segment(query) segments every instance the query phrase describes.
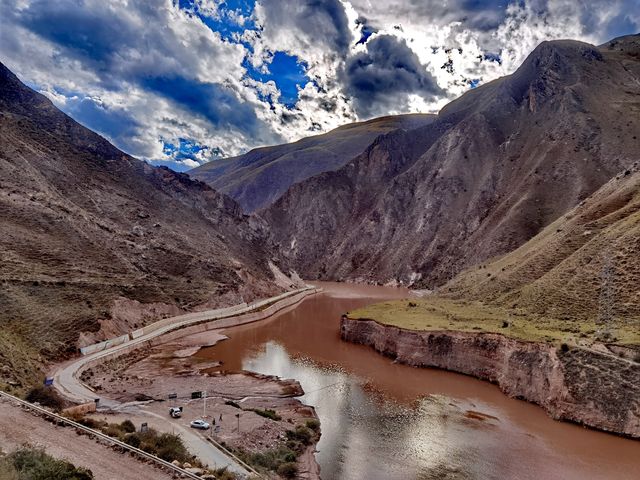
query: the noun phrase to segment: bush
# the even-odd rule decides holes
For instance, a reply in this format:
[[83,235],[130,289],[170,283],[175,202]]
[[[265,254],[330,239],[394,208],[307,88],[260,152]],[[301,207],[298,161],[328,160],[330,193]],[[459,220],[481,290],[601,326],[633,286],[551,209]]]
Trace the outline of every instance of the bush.
[[277,472],[283,464],[291,463],[295,464],[297,457],[296,452],[288,448],[282,447],[269,450],[259,453],[249,453],[241,451],[236,451],[242,460],[258,469],[267,470]]
[[36,386],[28,392],[25,398],[28,402],[35,403],[51,408],[56,411],[60,411],[64,406],[64,401],[52,387]]
[[237,403],[234,401],[233,401],[230,400],[225,402],[226,405],[233,406],[234,408],[241,409],[241,406]]
[[128,433],[134,433],[136,430],[136,428],[132,421],[127,419],[120,424],[120,428],[123,432]]
[[277,470],[278,474],[286,478],[296,478],[298,470],[296,463],[291,462],[287,462],[280,465]]
[[141,440],[139,436],[138,435],[134,433],[129,433],[131,434],[126,435],[124,440],[127,444],[133,446],[131,447],[139,448],[141,444]]
[[250,410],[261,416],[275,421],[279,421],[283,418],[281,416],[277,414],[274,410],[270,409],[263,409],[265,410],[257,409]]
[[191,460],[191,458],[183,443],[182,439],[177,435],[169,433],[163,433],[157,438],[156,442],[157,456],[164,460],[171,462],[171,461],[176,460],[182,462]]
[[303,445],[309,445],[313,436],[313,432],[308,428],[306,426],[298,425],[294,431],[290,430],[286,431],[288,439],[300,441]]
[[111,437],[119,439],[123,439],[125,437],[124,436],[121,430],[118,425],[109,425],[109,426],[104,429],[103,428],[103,433]]
[[[5,465],[0,464],[0,468],[6,470],[5,466],[15,471],[15,479],[36,480],[93,480],[93,475],[91,471],[83,468],[79,468],[67,461],[55,459],[47,454],[41,449],[27,448],[23,448],[11,454],[3,460]],[[6,478],[11,479],[11,472],[9,471]]]
[[119,424],[113,424],[103,423],[100,427],[102,432],[112,437],[117,438],[132,446],[140,449],[148,453],[155,455],[164,460],[171,462],[175,460],[182,462],[188,461],[192,463],[192,458],[185,446],[181,438],[177,435],[169,433],[160,433],[153,429],[149,429],[145,432],[135,432],[135,426],[131,421],[126,420]]
[[311,430],[315,432],[318,432],[320,428],[320,424],[319,420],[315,419],[311,419],[306,421],[305,426]]

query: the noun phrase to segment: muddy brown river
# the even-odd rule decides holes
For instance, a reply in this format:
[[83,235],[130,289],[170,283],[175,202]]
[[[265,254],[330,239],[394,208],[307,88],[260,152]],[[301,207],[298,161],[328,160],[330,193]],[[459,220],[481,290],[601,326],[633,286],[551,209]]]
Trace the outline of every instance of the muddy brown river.
[[317,459],[323,480],[404,479],[512,479],[531,480],[640,479],[640,442],[551,420],[541,408],[523,401],[507,398],[496,386],[463,375],[431,369],[419,369],[397,364],[366,347],[342,342],[339,337],[339,318],[342,313],[372,302],[409,296],[406,290],[379,287],[318,283],[326,292],[313,296],[267,321],[226,330],[230,339],[200,351],[196,356],[223,361],[225,370],[245,369],[299,380],[306,393],[301,401],[315,407],[322,423],[322,437],[318,445]]

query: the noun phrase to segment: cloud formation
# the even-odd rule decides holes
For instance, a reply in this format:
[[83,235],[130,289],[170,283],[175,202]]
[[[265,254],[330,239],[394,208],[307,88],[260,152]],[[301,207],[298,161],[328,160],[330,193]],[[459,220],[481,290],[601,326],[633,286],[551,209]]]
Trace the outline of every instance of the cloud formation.
[[445,95],[434,78],[420,62],[416,54],[409,48],[404,40],[391,35],[374,35],[366,44],[366,50],[359,52],[347,59],[344,69],[341,74],[345,91],[352,100],[357,116],[364,118],[383,115],[391,111],[410,111],[411,94],[421,96],[427,103]]
[[614,37],[640,31],[640,0],[512,0],[388,0],[382,3],[365,0],[100,0],[6,0],[0,3],[0,59],[25,82],[50,97],[61,109],[137,157],[182,170],[222,156],[236,155],[256,146],[293,140],[349,122],[385,114],[422,111],[434,112],[451,99],[480,84],[513,71],[540,41],[561,38],[572,38],[600,44]]

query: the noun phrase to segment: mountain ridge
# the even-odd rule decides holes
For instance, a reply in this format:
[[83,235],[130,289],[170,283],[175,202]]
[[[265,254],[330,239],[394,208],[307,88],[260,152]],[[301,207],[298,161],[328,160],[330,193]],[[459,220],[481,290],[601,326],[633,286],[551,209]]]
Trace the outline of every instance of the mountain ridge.
[[[428,288],[443,283],[464,268],[515,249],[608,181],[614,174],[635,162],[640,125],[637,115],[624,118],[622,112],[637,112],[640,78],[638,35],[616,39],[600,47],[573,41],[545,42],[538,46],[515,73],[478,87],[443,108],[434,122],[410,132],[417,151],[407,157],[399,156],[389,137],[400,133],[387,134],[388,145],[377,144],[339,170],[311,178],[292,187],[271,206],[261,211],[293,265],[307,278],[413,283]],[[401,172],[394,170],[393,164],[405,164]],[[332,229],[331,236],[321,233]]]
[[268,229],[260,219],[244,215],[236,202],[189,176],[153,166],[129,156],[58,110],[48,99],[27,87],[0,63],[0,215],[4,220],[0,238],[0,302],[3,306],[0,334],[0,362],[23,379],[35,375],[40,365],[32,361],[39,355],[50,359],[75,352],[78,345],[117,335],[167,314],[246,301],[282,292],[269,263],[279,263],[277,251],[269,238]]
[[377,136],[396,129],[411,129],[434,120],[434,116],[426,114],[408,114],[382,117],[366,121],[347,124],[324,134],[307,137],[293,143],[256,148],[243,155],[226,159],[212,161],[187,172],[193,177],[201,180],[229,195],[241,204],[245,212],[253,212],[266,207],[275,201],[292,185],[318,174],[339,168],[365,149]]

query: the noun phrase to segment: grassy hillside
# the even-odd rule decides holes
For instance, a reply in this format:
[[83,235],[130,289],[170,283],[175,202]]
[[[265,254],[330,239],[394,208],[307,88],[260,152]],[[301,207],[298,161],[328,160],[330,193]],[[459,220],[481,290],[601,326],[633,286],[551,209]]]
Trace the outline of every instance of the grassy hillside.
[[[421,299],[378,304],[350,313],[353,318],[371,318],[385,323],[413,329],[443,329],[491,331],[531,340],[558,340],[578,343],[596,340],[615,341],[619,343],[640,345],[640,174],[636,167],[623,172],[575,208],[551,224],[539,234],[516,250],[493,261],[479,264],[463,272],[436,292]],[[609,321],[603,318],[608,310]]]

